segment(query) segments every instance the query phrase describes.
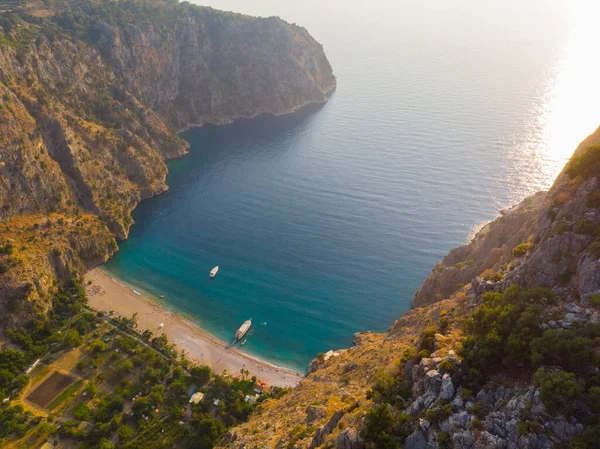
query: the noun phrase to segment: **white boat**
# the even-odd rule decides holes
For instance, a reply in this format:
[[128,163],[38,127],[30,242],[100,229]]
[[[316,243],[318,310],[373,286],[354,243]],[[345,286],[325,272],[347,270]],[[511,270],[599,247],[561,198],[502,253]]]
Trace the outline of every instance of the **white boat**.
[[242,338],[248,331],[252,323],[250,318],[249,320],[245,321],[238,330],[235,335],[235,339],[236,341]]
[[219,268],[219,266],[215,266],[210,272],[209,276],[212,278],[214,278],[218,272]]

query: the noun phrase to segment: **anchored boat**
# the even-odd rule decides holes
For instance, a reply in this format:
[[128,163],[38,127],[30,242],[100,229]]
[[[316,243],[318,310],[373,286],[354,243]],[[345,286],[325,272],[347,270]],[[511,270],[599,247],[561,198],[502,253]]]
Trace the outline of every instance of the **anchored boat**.
[[249,320],[245,321],[238,330],[235,335],[235,341],[236,341],[242,338],[248,331],[252,323],[250,318]]
[[216,266],[210,271],[209,276],[212,278],[214,278],[218,272],[219,268],[219,266]]

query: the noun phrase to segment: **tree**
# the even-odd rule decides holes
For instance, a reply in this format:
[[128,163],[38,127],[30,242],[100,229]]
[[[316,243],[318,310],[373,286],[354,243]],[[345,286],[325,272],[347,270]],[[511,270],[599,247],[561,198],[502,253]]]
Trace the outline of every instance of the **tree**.
[[104,352],[108,350],[108,345],[104,342],[100,340],[94,340],[90,345],[90,349],[95,352]]
[[535,375],[535,382],[540,388],[540,398],[546,407],[549,413],[553,415],[561,408],[565,408],[569,401],[577,397],[581,390],[574,374],[560,370],[549,372],[543,368],[539,368]]
[[130,441],[128,440],[132,439],[135,434],[134,430],[129,426],[127,425],[123,425],[119,428],[117,433],[120,441],[123,442]]
[[87,385],[86,387],[86,391],[91,398],[95,397],[98,393],[99,391],[95,381],[94,380],[90,380]]
[[199,420],[194,419],[189,427],[188,425],[188,430],[194,433],[189,437],[188,449],[211,449],[219,442],[225,432],[226,429],[222,422],[214,418],[210,415],[207,414],[202,416]]
[[58,429],[53,425],[46,420],[44,420],[39,424],[38,429],[41,433],[48,435],[51,435],[57,432]]
[[147,342],[150,341],[153,335],[152,331],[151,331],[147,329],[143,331],[143,332],[141,335],[142,339]]
[[151,388],[151,391],[149,395],[149,400],[150,400],[152,404],[156,405],[160,404],[164,401],[165,391],[165,390],[163,385],[156,385]]
[[79,403],[72,411],[72,412],[76,419],[80,420],[81,421],[86,420],[89,418],[90,414],[90,410],[88,406],[84,403]]
[[149,402],[147,397],[139,397],[133,402],[132,406],[132,410],[137,416],[146,415],[150,414],[151,410]]
[[194,366],[190,371],[193,379],[197,384],[203,385],[207,383],[210,379],[212,374],[211,369],[207,366]]
[[397,443],[392,436],[394,421],[392,413],[388,404],[383,403],[367,413],[365,423],[364,436],[367,441],[374,442],[377,448],[387,449],[397,447]]
[[105,438],[101,438],[99,441],[98,445],[98,449],[114,449],[114,445],[108,440]]
[[72,348],[76,347],[80,345],[82,341],[81,337],[79,333],[76,329],[70,329],[67,333],[65,337],[65,341],[68,347],[72,347]]

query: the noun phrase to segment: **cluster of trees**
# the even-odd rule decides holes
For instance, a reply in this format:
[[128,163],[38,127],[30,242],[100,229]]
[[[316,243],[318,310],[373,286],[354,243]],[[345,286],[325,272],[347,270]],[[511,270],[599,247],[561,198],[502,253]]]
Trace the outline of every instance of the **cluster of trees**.
[[[112,449],[114,438],[118,436],[119,447],[148,449],[164,447],[187,447],[197,449],[211,448],[218,443],[229,428],[246,420],[256,405],[246,402],[245,395],[254,394],[256,378],[247,379],[246,371],[239,380],[227,375],[215,375],[208,366],[196,366],[174,351],[165,336],[152,337],[151,333],[138,334],[131,328],[136,319],[111,321],[119,330],[114,329],[106,333],[106,324],[99,328],[102,322],[102,314],[91,313],[85,308],[86,300],[85,290],[79,281],[73,281],[62,288],[54,297],[52,309],[46,314],[32,317],[31,321],[21,329],[9,331],[9,338],[22,349],[7,349],[0,351],[0,393],[11,393],[14,398],[29,379],[23,372],[36,358],[84,344],[88,360],[79,362],[77,366],[82,376],[86,377],[85,396],[77,396],[65,410],[74,418],[70,421],[55,422],[52,415],[46,420],[24,411],[23,406],[7,404],[0,406],[0,443],[7,438],[21,437],[33,429],[44,435],[53,435],[81,442],[83,447],[91,449]],[[109,367],[122,378],[108,393],[101,393],[98,385],[104,382],[105,367]],[[190,392],[194,389],[205,393],[205,400],[192,406],[188,404]],[[284,394],[287,390],[274,389],[273,396]],[[131,404],[131,412],[124,413],[127,402]],[[185,412],[191,406],[191,415]],[[264,395],[257,403],[266,400]],[[219,399],[218,406],[212,404]]]
[[[524,289],[514,285],[506,289],[504,293],[485,293],[483,303],[470,317],[466,326],[467,336],[464,341],[461,354],[465,359],[457,380],[467,387],[474,389],[482,388],[495,374],[517,367],[526,375],[532,376],[535,384],[540,388],[540,397],[548,412],[552,414],[564,413],[576,417],[588,425],[586,432],[572,443],[571,448],[592,448],[594,439],[600,432],[600,378],[594,373],[600,363],[600,324],[588,323],[583,326],[576,322],[568,329],[543,329],[542,324],[552,318],[544,311],[556,301],[551,291],[540,287]],[[534,421],[524,421],[525,432],[542,430],[542,426]]]

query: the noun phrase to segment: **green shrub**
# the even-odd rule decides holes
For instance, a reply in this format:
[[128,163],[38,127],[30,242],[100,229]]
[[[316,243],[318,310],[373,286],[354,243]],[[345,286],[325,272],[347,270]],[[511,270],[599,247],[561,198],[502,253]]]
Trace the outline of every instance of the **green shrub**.
[[594,222],[591,220],[587,218],[583,218],[579,220],[578,220],[575,225],[574,227],[574,231],[579,234],[585,234],[592,235],[594,232],[596,227]]
[[456,371],[456,365],[449,360],[448,359],[444,359],[438,366],[439,370],[445,373],[452,373]]
[[427,350],[423,350],[418,353],[418,357],[422,359],[423,358],[429,358],[431,354],[431,352]]
[[400,359],[400,363],[404,364],[410,360],[415,360],[418,356],[416,348],[412,347],[411,347],[404,349],[402,358]]
[[483,403],[478,401],[474,405],[471,410],[472,414],[474,414],[478,419],[483,420],[490,413],[491,409],[491,407],[486,405]]
[[540,387],[540,398],[544,404],[549,413],[553,415],[560,409],[565,407],[568,402],[576,398],[579,394],[581,390],[574,374],[561,370],[549,372],[543,368],[539,368],[535,375],[535,379],[536,385]]
[[600,294],[594,294],[590,296],[589,301],[591,305],[597,309],[600,309]]
[[392,437],[394,426],[394,421],[392,413],[389,406],[386,404],[381,404],[368,412],[365,419],[365,426],[363,430],[363,436],[366,441],[375,443],[376,448],[389,449],[393,449],[398,447],[396,440]]
[[516,257],[522,257],[526,255],[527,251],[531,248],[531,244],[527,243],[521,243],[513,249],[513,256]]
[[543,426],[542,425],[535,421],[525,421],[518,424],[517,428],[519,435],[525,435],[533,433],[538,433],[542,431],[543,430]]
[[588,198],[587,205],[587,207],[592,208],[600,208],[600,191],[596,190],[591,192]]
[[585,180],[600,172],[600,144],[595,144],[589,146],[582,151],[572,157],[565,167],[565,173],[571,178],[575,178],[579,177]]
[[571,231],[571,227],[568,223],[564,221],[559,221],[554,227],[552,231],[551,236],[557,236],[555,235],[561,236],[567,232]]
[[463,388],[461,391],[460,395],[463,400],[466,401],[473,399],[474,397],[472,390],[471,390],[467,388]]
[[[496,272],[496,273],[490,276],[485,277],[484,279],[488,281],[499,282],[503,281],[504,277],[504,275],[500,272]],[[513,249],[513,253],[514,255],[514,251]]]
[[452,408],[451,404],[447,404],[440,407],[428,409],[425,414],[425,419],[432,423],[437,423],[442,421],[449,417],[452,413]]
[[436,330],[433,326],[428,326],[423,332],[421,336],[421,340],[419,348],[420,351],[427,350],[425,351],[433,352],[434,348]]
[[588,247],[587,251],[594,255],[596,258],[600,259],[600,242],[594,242]]
[[446,432],[441,431],[436,434],[436,440],[439,448],[442,449],[448,449],[452,447],[452,444],[451,439],[448,433]]
[[531,358],[532,366],[537,367],[545,365],[559,366],[570,371],[574,371],[586,370],[593,360],[594,345],[593,341],[580,335],[575,330],[563,330],[551,329],[544,332],[541,337],[534,339],[531,343]]

